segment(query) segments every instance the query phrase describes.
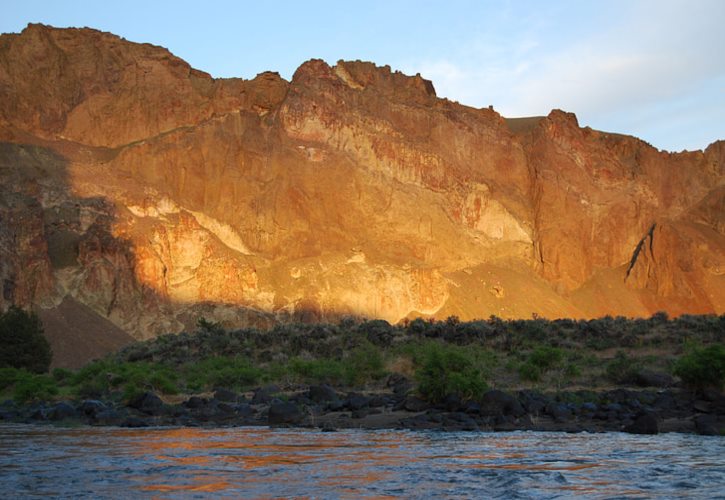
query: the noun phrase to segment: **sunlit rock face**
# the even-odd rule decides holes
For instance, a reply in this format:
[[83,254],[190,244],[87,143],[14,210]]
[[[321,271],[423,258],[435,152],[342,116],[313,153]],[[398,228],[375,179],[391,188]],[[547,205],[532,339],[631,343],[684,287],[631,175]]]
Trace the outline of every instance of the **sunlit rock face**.
[[432,82],[368,63],[307,61],[288,83],[275,73],[264,73],[251,80],[214,79],[160,48],[88,29],[56,29],[32,24],[23,33],[0,36],[0,235],[2,306],[13,303],[52,310],[69,298],[139,339],[188,328],[200,315],[230,325],[267,325],[279,319],[325,320],[354,315],[397,321],[410,316],[504,317],[630,315],[725,311],[724,142],[717,142],[703,152],[665,153],[635,138],[580,128],[574,115],[556,110],[545,117],[507,120],[491,109],[476,109],[436,97]]

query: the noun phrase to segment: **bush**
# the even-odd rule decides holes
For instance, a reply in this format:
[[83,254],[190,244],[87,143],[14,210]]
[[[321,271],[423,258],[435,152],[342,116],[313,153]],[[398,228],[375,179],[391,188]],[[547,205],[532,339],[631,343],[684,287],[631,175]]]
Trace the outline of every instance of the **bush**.
[[239,357],[210,357],[197,362],[188,364],[183,366],[181,371],[183,377],[186,381],[188,389],[193,390],[213,389],[219,387],[231,389],[241,389],[257,383],[261,378],[263,373],[260,369],[252,365],[248,359]]
[[519,375],[523,380],[536,382],[541,379],[542,372],[540,368],[528,361],[521,364],[518,369]]
[[419,352],[414,355],[414,362],[417,366],[415,377],[418,382],[418,391],[422,397],[431,402],[435,403],[443,401],[446,396],[455,395],[465,400],[475,398],[485,391],[487,387],[486,379],[487,367],[483,366],[485,362],[478,353],[469,348],[432,342],[422,346]]
[[680,377],[689,386],[699,390],[711,387],[721,389],[725,382],[725,346],[721,344],[718,344],[707,347],[691,347],[688,352],[675,363],[674,370],[674,374]]
[[577,356],[570,351],[560,348],[548,346],[538,346],[528,355],[523,363],[518,368],[519,377],[523,380],[537,382],[542,380],[545,376],[559,388],[565,380],[569,380],[580,375],[580,371],[578,366],[574,362]]
[[642,369],[641,363],[640,363],[630,358],[622,351],[618,351],[614,359],[609,362],[606,368],[606,377],[612,382],[619,384],[629,384],[636,380],[638,372]]
[[55,381],[61,383],[71,379],[73,372],[67,369],[61,368],[55,368],[52,372],[52,376]]
[[115,390],[121,390],[125,397],[130,394],[135,394],[144,390],[151,390],[167,394],[175,394],[179,391],[176,386],[178,375],[175,370],[164,364],[143,362],[131,363],[120,363],[107,360],[102,360],[88,364],[75,373],[62,379],[74,388],[77,395],[82,398],[96,398],[101,397]]
[[25,371],[16,381],[14,385],[14,390],[13,397],[16,402],[21,403],[25,403],[31,401],[45,401],[50,399],[58,393],[58,388],[54,380],[50,376],[46,375],[32,374]]
[[35,313],[29,313],[13,306],[5,312],[0,315],[0,360],[0,367],[24,368],[35,373],[47,373],[51,362],[52,354],[50,346],[43,334],[42,324]]
[[564,359],[564,353],[561,349],[547,346],[542,346],[537,348],[529,355],[529,363],[543,371],[559,368]]
[[341,361],[330,359],[322,359],[310,360],[294,358],[289,362],[288,371],[296,376],[297,380],[304,383],[327,383],[332,385],[336,385],[346,380],[346,373],[345,364]]
[[369,380],[378,380],[385,376],[384,361],[381,351],[375,346],[368,342],[366,342],[351,353],[345,365],[345,381],[350,385],[354,385],[364,383]]

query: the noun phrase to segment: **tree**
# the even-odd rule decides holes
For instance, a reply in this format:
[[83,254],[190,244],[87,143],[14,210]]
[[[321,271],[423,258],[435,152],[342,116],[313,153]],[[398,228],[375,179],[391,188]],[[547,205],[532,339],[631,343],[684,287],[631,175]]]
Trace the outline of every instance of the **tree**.
[[0,367],[24,368],[34,373],[47,373],[52,357],[52,352],[49,344],[43,333],[43,328],[40,320],[35,313],[29,313],[15,306],[11,306],[8,310],[0,315]]

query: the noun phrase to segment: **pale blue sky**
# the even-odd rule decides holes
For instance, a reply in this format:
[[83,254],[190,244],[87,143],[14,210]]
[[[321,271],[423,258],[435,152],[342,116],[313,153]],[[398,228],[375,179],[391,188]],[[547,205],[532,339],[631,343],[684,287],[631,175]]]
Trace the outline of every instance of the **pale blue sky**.
[[162,45],[197,68],[219,77],[252,77],[265,70],[277,71],[288,80],[303,61],[318,57],[332,63],[340,59],[366,59],[411,74],[419,72],[433,82],[439,96],[477,107],[492,105],[505,116],[546,115],[553,107],[575,112],[582,126],[635,135],[660,148],[672,151],[699,149],[718,139],[725,139],[725,0],[493,1],[303,1],[136,1],[81,1],[1,0],[0,32],[20,32],[30,21],[59,26],[87,26],[114,33],[133,41]]

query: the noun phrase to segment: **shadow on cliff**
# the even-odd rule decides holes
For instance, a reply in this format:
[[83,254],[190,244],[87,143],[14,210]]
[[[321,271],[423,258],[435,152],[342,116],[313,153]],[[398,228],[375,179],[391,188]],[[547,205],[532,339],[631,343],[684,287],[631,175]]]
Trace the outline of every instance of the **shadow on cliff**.
[[137,339],[143,339],[162,334],[194,329],[199,318],[215,319],[215,311],[222,306],[227,312],[232,309],[239,323],[224,326],[269,328],[279,321],[296,322],[336,321],[349,316],[306,309],[277,314],[225,303],[207,302],[191,304],[175,302],[138,280],[135,271],[135,250],[131,241],[114,235],[113,227],[120,217],[114,202],[102,197],[84,197],[76,195],[69,171],[70,165],[78,155],[108,155],[110,150],[93,150],[76,144],[42,142],[33,138],[33,143],[0,142],[0,258],[0,279],[2,283],[2,308],[12,304],[35,309],[43,321],[45,332],[54,352],[52,367],[77,368],[89,361],[121,348]]

